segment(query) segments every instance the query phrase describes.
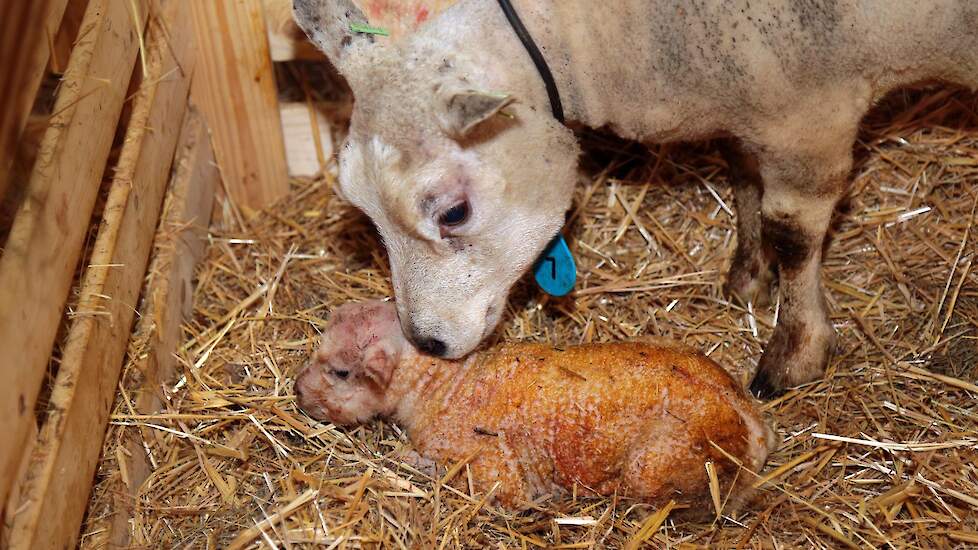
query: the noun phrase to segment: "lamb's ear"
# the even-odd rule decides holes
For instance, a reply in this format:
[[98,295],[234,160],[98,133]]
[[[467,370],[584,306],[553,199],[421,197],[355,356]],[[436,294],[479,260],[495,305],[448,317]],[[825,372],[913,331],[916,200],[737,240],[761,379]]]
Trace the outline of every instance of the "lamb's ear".
[[375,345],[365,352],[363,360],[364,375],[379,392],[385,391],[390,384],[395,369],[400,358],[397,350],[392,347],[381,345]]
[[362,48],[370,46],[375,39],[373,35],[354,32],[350,25],[368,25],[368,20],[351,0],[293,0],[293,13],[296,22],[309,38],[329,59],[336,68],[346,76],[352,59]]
[[442,128],[449,134],[455,137],[464,137],[479,125],[498,113],[505,107],[516,100],[511,95],[500,93],[493,93],[474,90],[450,90],[436,93],[435,98],[437,110]]

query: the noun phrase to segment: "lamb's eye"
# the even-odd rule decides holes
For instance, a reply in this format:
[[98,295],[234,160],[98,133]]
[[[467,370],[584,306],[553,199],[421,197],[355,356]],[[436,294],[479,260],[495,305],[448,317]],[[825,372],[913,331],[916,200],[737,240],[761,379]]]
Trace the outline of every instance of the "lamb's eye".
[[332,373],[337,377],[342,380],[343,380],[347,379],[349,374],[349,370],[341,369],[333,369]]
[[469,205],[467,201],[463,201],[453,206],[439,216],[439,225],[451,227],[460,225],[468,219],[470,211]]

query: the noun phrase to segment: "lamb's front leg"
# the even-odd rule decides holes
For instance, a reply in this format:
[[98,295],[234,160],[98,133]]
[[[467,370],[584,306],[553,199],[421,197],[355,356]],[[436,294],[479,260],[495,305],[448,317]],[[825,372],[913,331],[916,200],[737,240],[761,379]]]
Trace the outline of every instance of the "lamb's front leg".
[[761,358],[750,388],[755,395],[765,398],[775,397],[789,387],[815,380],[823,375],[834,347],[835,333],[829,319],[820,279],[823,244],[836,203],[845,191],[851,162],[850,147],[834,149],[835,154],[813,156],[801,158],[796,154],[761,158],[765,188],[762,203],[762,239],[772,248],[779,267],[780,310],[773,334]]

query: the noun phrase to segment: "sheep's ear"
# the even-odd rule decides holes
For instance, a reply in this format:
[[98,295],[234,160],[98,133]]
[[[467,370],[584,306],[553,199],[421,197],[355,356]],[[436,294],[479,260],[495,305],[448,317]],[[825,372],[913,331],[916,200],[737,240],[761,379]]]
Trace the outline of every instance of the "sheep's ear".
[[473,90],[452,90],[436,94],[437,110],[442,128],[453,137],[464,137],[481,124],[500,112],[505,107],[516,100],[511,95],[500,93],[492,93]]
[[348,71],[359,53],[372,45],[375,39],[374,35],[352,31],[351,25],[368,25],[368,20],[351,0],[293,0],[293,14],[296,22],[309,38],[329,59],[334,66],[345,76],[349,76]]

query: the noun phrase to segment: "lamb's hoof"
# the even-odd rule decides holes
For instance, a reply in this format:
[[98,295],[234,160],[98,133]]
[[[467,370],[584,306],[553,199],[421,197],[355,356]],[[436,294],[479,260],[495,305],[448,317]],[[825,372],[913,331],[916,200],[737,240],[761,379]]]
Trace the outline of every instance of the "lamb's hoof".
[[424,475],[436,479],[439,475],[438,465],[435,461],[423,456],[413,449],[409,448],[401,448],[395,454],[395,458],[401,462],[413,468]]

